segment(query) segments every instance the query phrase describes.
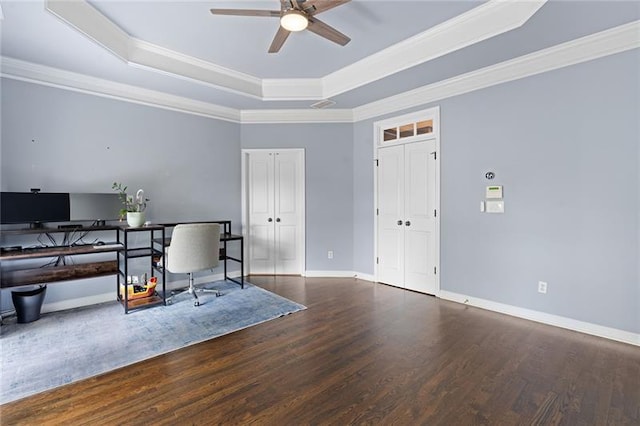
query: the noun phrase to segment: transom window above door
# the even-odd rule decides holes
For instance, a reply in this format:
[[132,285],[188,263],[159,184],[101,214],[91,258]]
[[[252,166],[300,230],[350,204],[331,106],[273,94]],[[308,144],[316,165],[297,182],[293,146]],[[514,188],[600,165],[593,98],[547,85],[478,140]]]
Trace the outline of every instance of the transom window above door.
[[428,119],[426,120],[422,120],[383,129],[382,142],[394,142],[401,139],[410,138],[415,136],[432,134],[434,131],[433,119]]

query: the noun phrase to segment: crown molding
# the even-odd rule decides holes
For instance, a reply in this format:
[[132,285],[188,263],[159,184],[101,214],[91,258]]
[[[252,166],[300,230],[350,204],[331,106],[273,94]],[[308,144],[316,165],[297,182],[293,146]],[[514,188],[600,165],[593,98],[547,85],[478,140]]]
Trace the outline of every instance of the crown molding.
[[2,77],[151,106],[228,121],[244,123],[353,123],[420,106],[458,95],[618,53],[640,47],[640,20],[581,38],[419,88],[382,99],[351,109],[309,109],[293,110],[285,109],[239,110],[93,77],[6,57],[0,57],[0,73]]
[[71,1],[45,0],[45,9],[56,17],[113,54],[120,59],[126,62],[128,61],[129,40],[130,38],[128,34],[85,1]]
[[231,70],[206,61],[158,46],[139,39],[130,38],[129,47],[128,64],[169,75],[178,78],[187,80],[258,99],[262,99],[262,82],[258,78]]
[[530,18],[547,0],[514,1],[491,0],[461,15],[321,78],[291,79],[263,79],[230,69],[131,37],[117,25],[84,0],[67,1],[47,0],[45,9],[129,65],[143,68],[266,101],[320,100],[341,94],[409,68],[495,36],[520,26]]
[[260,79],[190,56],[132,37],[87,2],[83,0],[70,1],[46,0],[45,9],[64,22],[117,57],[128,65],[149,69],[161,73],[249,96],[255,98],[262,99],[262,83]]
[[529,54],[457,76],[435,83],[366,104],[353,109],[354,121],[360,121],[403,110],[420,106],[447,98],[553,70],[588,61],[640,47],[640,21],[636,21],[567,42]]
[[330,98],[415,66],[488,39],[521,26],[528,20],[545,4],[547,0],[525,1],[495,1],[491,0],[463,14],[442,23],[424,32],[403,41],[332,73],[322,78],[325,88],[325,98]]
[[23,81],[103,97],[202,116],[228,121],[240,122],[240,111],[235,109],[152,90],[93,77],[6,57],[0,57],[0,77]]
[[354,123],[352,109],[305,109],[301,110],[287,109],[274,109],[268,110],[241,110],[241,120],[242,124],[262,124],[266,123],[277,124],[283,124],[304,123],[308,124],[315,123]]

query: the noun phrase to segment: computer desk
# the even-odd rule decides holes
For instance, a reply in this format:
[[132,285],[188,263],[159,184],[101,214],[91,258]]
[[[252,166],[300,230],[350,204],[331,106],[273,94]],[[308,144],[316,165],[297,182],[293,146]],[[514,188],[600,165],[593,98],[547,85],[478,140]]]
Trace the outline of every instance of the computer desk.
[[[234,234],[231,233],[231,220],[220,220],[218,221],[192,221],[186,222],[164,223],[158,224],[166,229],[175,227],[177,225],[182,224],[205,223],[216,223],[221,225],[220,241],[222,245],[220,256],[220,260],[223,260],[224,270],[224,278],[239,285],[244,289],[244,244],[242,235]],[[228,276],[228,267],[227,262],[230,260],[240,264],[240,280]],[[228,255],[228,243],[238,241],[240,245],[240,254],[239,258]],[[165,247],[169,245],[170,241],[170,237],[165,239]]]

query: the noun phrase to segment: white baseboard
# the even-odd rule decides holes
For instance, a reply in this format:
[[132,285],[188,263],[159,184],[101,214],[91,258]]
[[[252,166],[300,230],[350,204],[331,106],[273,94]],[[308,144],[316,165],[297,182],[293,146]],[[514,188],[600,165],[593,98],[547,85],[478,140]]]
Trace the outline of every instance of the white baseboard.
[[476,307],[513,316],[541,323],[613,340],[633,345],[640,346],[640,334],[612,328],[555,315],[492,301],[442,290],[438,293],[440,298],[451,301]]
[[352,271],[336,271],[318,270],[316,271],[305,271],[303,276],[307,277],[316,278],[352,278],[374,282],[374,275],[368,274]]
[[45,303],[42,305],[41,313],[45,313],[64,310],[112,301],[116,300],[115,290],[111,292],[105,293],[82,297],[62,300],[57,302]]
[[357,279],[373,282],[375,282],[375,278],[373,274],[368,274],[359,272],[355,272],[354,274]]
[[[116,299],[115,291],[83,297],[67,299],[56,302],[44,303],[40,312],[45,313],[70,309],[117,300]],[[198,285],[209,282],[222,280],[225,277],[223,273],[205,275],[196,277],[194,282]],[[188,278],[179,280],[166,282],[166,290],[169,291],[187,287],[188,285]],[[236,278],[240,277],[240,271],[229,271],[228,274],[231,278]]]
[[[533,310],[456,293],[444,290],[440,290],[438,297],[447,300],[513,316],[524,319],[609,339],[633,345],[640,346],[640,334],[612,328]],[[43,313],[69,309],[116,300],[113,292],[100,294],[50,303],[45,303],[42,308]],[[304,277],[319,277],[354,278],[374,282],[374,275],[350,271],[306,271]],[[223,279],[223,274],[219,273],[196,277],[196,285]],[[188,279],[167,282],[167,291],[188,287]],[[228,273],[233,279],[240,276],[239,271],[233,271]]]
[[353,278],[356,274],[352,271],[345,271],[341,270],[337,271],[322,270],[310,271],[308,270],[304,272],[304,277],[321,278],[328,278],[332,277],[339,278]]

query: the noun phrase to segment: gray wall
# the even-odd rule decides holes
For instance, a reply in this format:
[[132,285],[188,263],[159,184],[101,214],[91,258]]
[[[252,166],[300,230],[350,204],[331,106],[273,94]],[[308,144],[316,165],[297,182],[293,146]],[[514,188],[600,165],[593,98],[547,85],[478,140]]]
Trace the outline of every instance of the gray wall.
[[[639,51],[634,50],[437,102],[441,109],[441,288],[445,290],[638,333],[640,332],[640,215]],[[240,148],[306,148],[307,270],[342,270],[373,274],[373,119],[352,124],[234,124],[38,86],[3,79],[2,104],[2,190],[24,190],[36,185],[47,191],[108,192],[113,180],[123,181],[133,188],[144,187],[151,200],[149,215],[152,220],[230,218],[240,227]],[[497,173],[494,182],[505,186],[506,214],[500,215],[481,214],[478,207],[486,181],[483,176],[488,169]],[[538,280],[549,282],[548,295],[536,292]],[[326,250],[334,250],[334,260],[327,260]],[[426,109],[435,104],[426,104],[412,110]],[[74,288],[72,283],[59,286]]]
[[[146,218],[154,222],[184,220],[231,219],[236,232],[240,232],[240,125],[232,123],[6,79],[2,79],[2,104],[1,187],[3,191],[27,191],[34,186],[46,191],[75,192],[110,192],[113,181],[124,182],[133,192],[142,187],[150,200]],[[113,278],[109,277],[89,286],[84,282],[71,282],[49,286],[46,303],[68,298],[113,291]],[[9,298],[5,290],[2,302],[4,309]]]
[[359,273],[372,275],[374,271],[374,241],[375,237],[374,216],[374,163],[373,120],[355,123],[353,130],[353,155],[354,159],[353,172],[354,205],[353,210],[353,234],[354,248],[353,257],[354,261],[353,270]]
[[[353,271],[353,242],[352,238],[353,204],[353,185],[352,168],[353,162],[352,139],[352,124],[247,124],[242,126],[242,148],[305,148],[306,196],[306,269],[312,271],[322,270],[337,271]],[[327,250],[334,250],[334,259],[327,259]]]
[[[441,289],[629,331],[640,332],[639,214],[640,184],[639,174],[640,56],[636,50],[440,101],[441,117]],[[373,120],[357,123],[354,133],[354,188],[366,192],[356,197],[354,241],[371,241],[369,234],[374,222],[369,207],[372,203],[373,173],[371,158]],[[504,184],[506,213],[502,215],[482,214],[479,209],[485,185]],[[371,250],[356,251],[353,259],[356,270],[373,273]],[[548,282],[548,294],[537,294],[538,280]],[[497,174],[493,182],[486,181],[483,176],[489,169]]]

